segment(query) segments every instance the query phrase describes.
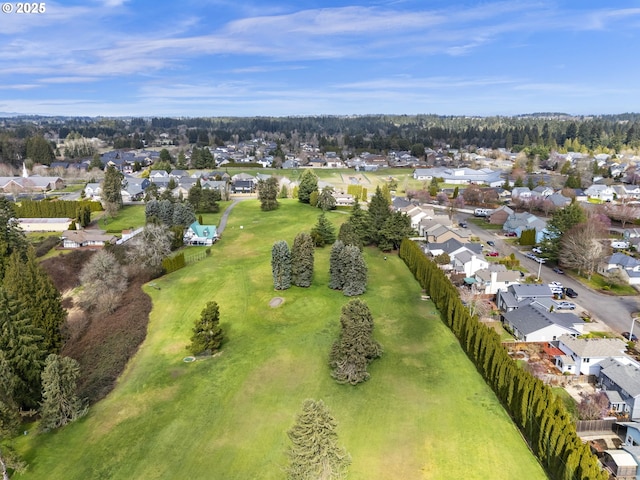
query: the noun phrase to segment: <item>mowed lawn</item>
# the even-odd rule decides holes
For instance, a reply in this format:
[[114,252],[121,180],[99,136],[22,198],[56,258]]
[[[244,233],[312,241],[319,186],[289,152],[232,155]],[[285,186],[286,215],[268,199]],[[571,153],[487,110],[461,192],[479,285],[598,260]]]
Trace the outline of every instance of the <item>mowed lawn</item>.
[[[30,464],[28,471],[15,479],[225,479],[283,479],[288,439],[286,432],[293,424],[305,398],[323,399],[337,420],[339,441],[352,455],[349,479],[542,479],[547,478],[500,405],[461,350],[454,337],[437,316],[432,303],[420,299],[420,289],[399,257],[365,249],[370,276],[369,287],[364,297],[376,321],[375,337],[384,347],[384,355],[370,366],[371,380],[356,387],[334,383],[327,363],[328,353],[338,333],[340,309],[350,299],[327,288],[329,247],[316,251],[314,284],[308,290],[295,287],[278,293],[273,289],[269,256],[274,242],[283,239],[291,245],[297,232],[310,230],[320,211],[288,199],[277,212],[262,213],[255,199],[236,204],[222,239],[206,259],[154,282],[160,289],[147,288],[154,302],[148,337],[109,398],[92,407],[87,417],[53,434],[21,436],[18,447]],[[228,337],[220,355],[191,363],[183,363],[193,322],[209,299],[219,302],[222,326]],[[269,301],[279,295],[286,301],[278,308],[269,308]],[[328,216],[336,225],[348,216],[332,212]]]

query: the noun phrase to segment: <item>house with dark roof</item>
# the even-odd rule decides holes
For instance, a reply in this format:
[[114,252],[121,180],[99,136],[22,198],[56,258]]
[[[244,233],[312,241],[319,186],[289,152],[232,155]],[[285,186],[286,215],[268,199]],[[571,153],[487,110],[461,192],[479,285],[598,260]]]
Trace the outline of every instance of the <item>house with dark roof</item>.
[[513,232],[519,237],[521,236],[523,231],[534,229],[536,232],[536,243],[540,243],[544,238],[547,231],[547,225],[545,221],[528,212],[517,213],[515,212],[509,216],[503,225],[503,229],[508,232]]
[[511,332],[517,340],[528,342],[548,342],[553,341],[564,336],[576,336],[581,334],[583,330],[583,326],[585,322],[572,313],[559,313],[550,311],[545,307],[534,300],[528,304],[502,314],[501,319],[505,328]]
[[640,420],[640,366],[634,361],[622,361],[618,358],[610,358],[600,362],[600,369],[598,375],[598,385],[603,389],[609,400],[609,405],[612,410],[624,413],[628,413],[630,418],[636,420]]
[[516,285],[511,285],[505,290],[498,290],[496,298],[496,304],[501,311],[508,312],[519,308],[524,301],[530,302],[534,300],[547,300],[552,303],[553,297],[553,293],[547,284],[518,284]]

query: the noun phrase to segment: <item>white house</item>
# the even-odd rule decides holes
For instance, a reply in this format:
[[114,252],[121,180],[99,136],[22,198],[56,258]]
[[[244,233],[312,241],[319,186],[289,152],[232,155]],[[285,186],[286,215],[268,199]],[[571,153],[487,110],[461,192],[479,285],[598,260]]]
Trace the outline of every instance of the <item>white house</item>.
[[496,294],[500,290],[506,290],[511,285],[520,283],[520,272],[512,270],[507,270],[504,265],[496,264],[492,264],[486,269],[477,270],[475,274],[476,284],[476,288],[481,292],[485,294]]
[[461,251],[451,254],[451,263],[454,270],[458,272],[463,273],[468,277],[471,277],[479,270],[488,268],[489,264],[485,259],[483,255],[479,255],[472,251],[466,248]]
[[616,194],[614,189],[610,186],[598,184],[593,184],[585,190],[585,194],[590,198],[597,199],[604,202],[610,202],[614,200]]
[[[625,354],[627,346],[623,340],[616,338],[577,338],[567,335],[563,335],[558,340],[558,347],[565,355],[556,358],[556,365],[562,373],[580,374],[587,375],[599,375],[602,362],[608,359],[614,359],[625,364],[629,364],[635,361]],[[573,315],[564,313],[559,315]]]

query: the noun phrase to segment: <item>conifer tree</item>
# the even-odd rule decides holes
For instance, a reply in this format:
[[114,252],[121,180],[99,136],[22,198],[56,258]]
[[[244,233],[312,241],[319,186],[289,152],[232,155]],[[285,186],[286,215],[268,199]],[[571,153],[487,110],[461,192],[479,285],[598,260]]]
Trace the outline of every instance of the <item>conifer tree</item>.
[[292,268],[291,261],[291,254],[288,245],[285,241],[281,240],[274,243],[272,250],[272,257],[271,261],[273,282],[275,290],[285,290],[291,287]]
[[318,179],[315,173],[311,169],[306,169],[301,175],[297,193],[298,200],[303,203],[310,203],[310,197],[313,192],[318,192]]
[[381,239],[381,232],[385,222],[391,215],[390,204],[379,185],[369,203],[368,214],[368,238],[373,244],[378,245]]
[[368,270],[361,251],[357,246],[351,245],[346,245],[342,252],[343,259],[342,262],[342,289],[345,296],[354,296],[363,294],[366,291]]
[[29,247],[25,259],[17,252],[11,255],[6,269],[3,283],[6,292],[21,305],[25,314],[33,326],[37,328],[43,336],[42,341],[42,348],[50,353],[57,353],[62,345],[62,338],[61,329],[66,317],[66,311],[62,306],[61,296],[50,277],[40,266],[36,259],[34,250]]
[[332,246],[330,254],[330,267],[329,271],[330,277],[329,284],[329,288],[337,290],[342,290],[344,283],[344,261],[343,252],[345,245],[341,240],[337,240]]
[[314,246],[312,236],[305,232],[301,232],[295,237],[291,253],[292,284],[301,287],[308,287],[311,285],[314,271]]
[[336,480],[345,478],[347,468],[352,460],[344,448],[338,446],[338,440],[335,420],[322,400],[317,401],[309,399],[303,403],[302,413],[298,415],[296,423],[287,433],[291,443],[288,451],[289,463],[286,469],[288,480],[309,480],[313,479]]
[[46,351],[42,349],[42,336],[40,331],[30,323],[25,311],[19,303],[9,297],[4,288],[0,288],[0,351],[4,351],[5,359],[15,376],[14,401],[22,408],[28,409],[37,407],[40,396],[40,376],[46,355]]
[[354,299],[345,305],[342,310],[340,319],[341,331],[339,339],[334,343],[330,355],[330,365],[332,369],[332,376],[340,383],[347,383],[355,385],[369,379],[370,375],[367,371],[368,364],[382,354],[382,347],[373,338],[373,332],[374,324],[372,315],[367,305],[359,299]]
[[102,191],[102,197],[105,209],[110,216],[114,216],[117,211],[121,208],[123,204],[121,192],[122,190],[122,174],[116,170],[114,166],[111,165],[106,168]]
[[80,368],[77,361],[69,357],[62,357],[55,354],[50,354],[45,361],[45,365],[42,374],[42,400],[40,410],[41,419],[40,424],[40,429],[46,431],[63,426],[75,420],[84,414],[86,410],[77,394],[77,382],[80,376]]
[[191,338],[191,344],[186,348],[194,355],[200,354],[204,352],[211,353],[218,351],[224,338],[224,334],[219,324],[219,305],[214,301],[209,301],[202,311],[200,317],[195,323],[193,330],[193,334]]
[[333,225],[326,217],[325,212],[322,212],[318,219],[318,221],[311,231],[311,235],[316,246],[321,247],[333,244],[336,238],[335,229]]
[[277,200],[278,194],[278,180],[274,177],[269,177],[268,179],[258,181],[258,198],[261,203],[261,210],[268,211],[276,210],[280,206]]

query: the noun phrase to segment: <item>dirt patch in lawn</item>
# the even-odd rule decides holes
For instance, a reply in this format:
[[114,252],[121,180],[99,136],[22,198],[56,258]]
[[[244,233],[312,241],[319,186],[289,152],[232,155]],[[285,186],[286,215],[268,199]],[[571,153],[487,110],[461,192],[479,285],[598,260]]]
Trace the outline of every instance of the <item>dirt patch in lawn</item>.
[[280,297],[274,297],[270,300],[269,305],[270,307],[274,308],[279,307],[283,302],[284,304],[284,298]]

